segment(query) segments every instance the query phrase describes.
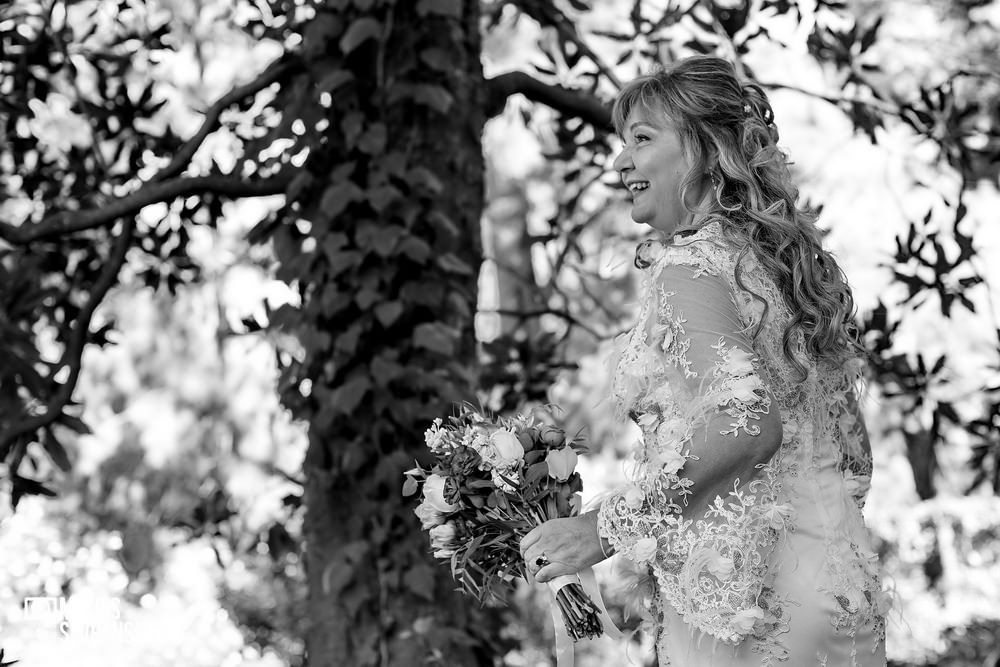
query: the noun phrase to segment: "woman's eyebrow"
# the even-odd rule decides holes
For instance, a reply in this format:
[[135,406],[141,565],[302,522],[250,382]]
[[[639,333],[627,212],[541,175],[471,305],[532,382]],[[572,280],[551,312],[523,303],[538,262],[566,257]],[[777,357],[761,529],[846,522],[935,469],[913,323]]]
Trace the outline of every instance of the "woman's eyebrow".
[[639,121],[635,121],[628,126],[628,132],[634,132],[635,128],[639,126],[646,126],[652,129],[656,129],[650,122],[643,120]]

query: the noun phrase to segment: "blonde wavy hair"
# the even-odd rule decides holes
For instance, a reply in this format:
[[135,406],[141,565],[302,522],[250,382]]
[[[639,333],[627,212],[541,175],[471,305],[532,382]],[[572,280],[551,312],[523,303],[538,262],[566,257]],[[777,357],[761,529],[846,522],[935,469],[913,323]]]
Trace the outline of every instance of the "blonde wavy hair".
[[[688,193],[711,177],[714,193],[699,225],[715,220],[720,222],[726,236],[740,247],[735,274],[736,283],[763,303],[764,315],[752,334],[755,341],[767,316],[768,301],[745,286],[742,277],[743,261],[751,251],[776,284],[793,316],[783,335],[783,352],[804,379],[809,369],[795,353],[803,347],[813,357],[839,365],[862,353],[853,319],[855,303],[847,280],[834,257],[822,247],[821,234],[815,223],[815,213],[797,205],[798,191],[792,182],[786,154],[777,147],[778,134],[769,100],[760,85],[740,82],[732,63],[713,56],[695,56],[678,61],[656,72],[631,81],[617,94],[612,113],[615,130],[621,135],[628,117],[636,107],[653,116],[664,114],[678,132],[692,167],[681,183],[681,200],[688,203]],[[679,228],[675,233],[685,234],[694,228]]]

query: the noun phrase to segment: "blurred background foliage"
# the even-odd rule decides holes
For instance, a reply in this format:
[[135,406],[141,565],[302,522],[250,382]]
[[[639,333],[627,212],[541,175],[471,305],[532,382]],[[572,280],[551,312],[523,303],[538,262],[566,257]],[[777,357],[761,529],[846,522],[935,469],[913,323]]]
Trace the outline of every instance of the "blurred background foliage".
[[[397,175],[364,193],[336,155],[381,157],[394,139],[345,105],[362,94],[350,67],[386,68],[385,50],[414,36],[437,39],[423,22],[393,24],[393,0],[158,0],[150,2],[20,0],[0,4],[0,356],[0,490],[6,499],[0,508],[0,647],[20,664],[302,665],[310,624],[303,527],[309,421],[332,420],[323,402],[363,401],[367,390],[331,371],[330,394],[314,394],[303,370],[312,352],[358,340],[360,328],[306,326],[293,314],[318,293],[329,310],[349,301],[390,326],[403,306],[379,302],[361,275],[321,273],[310,259],[313,246],[344,253],[329,228],[332,219],[391,260],[423,254],[418,245],[380,247],[388,232],[352,217],[364,194],[373,221],[389,220],[403,185],[421,178],[420,201],[452,196],[433,173]],[[607,126],[608,102],[623,80],[691,52],[724,54],[769,91],[803,196],[813,206],[855,289],[871,367],[867,412],[877,467],[867,513],[897,599],[887,646],[893,665],[1000,665],[1000,365],[998,183],[1000,164],[1000,2],[992,1],[593,0],[420,0],[417,14],[478,24],[484,80],[473,83],[477,98],[451,101],[447,88],[428,86],[409,91],[419,104],[446,115],[474,105],[484,114],[485,198],[481,219],[481,267],[448,253],[442,270],[477,293],[475,384],[480,402],[499,412],[557,403],[552,419],[589,435],[593,454],[581,463],[588,501],[621,480],[620,461],[634,432],[613,421],[605,397],[607,343],[628,326],[635,295],[631,251],[645,232],[631,223],[610,163],[619,145]],[[526,588],[499,620],[503,665],[548,664],[545,598]],[[64,596],[93,611],[100,600],[121,600],[107,618],[128,621],[88,636],[24,614],[25,598]],[[378,622],[375,633],[422,637],[430,664],[476,633],[438,637],[427,616]],[[316,567],[360,607],[379,592],[349,581],[351,570]],[[624,646],[603,639],[580,649],[580,664],[620,664]],[[416,596],[434,594],[415,565],[396,571],[388,559],[378,567]],[[632,630],[612,564],[598,570],[615,614]],[[447,349],[449,328],[420,324],[417,348]],[[434,47],[421,51],[420,65],[447,74],[455,62]],[[639,632],[626,642],[634,664],[650,664],[649,640]],[[409,460],[394,450],[380,476],[397,478]],[[386,664],[385,642],[351,664]],[[345,564],[366,548],[344,544]],[[395,362],[381,356],[383,373],[400,373]]]

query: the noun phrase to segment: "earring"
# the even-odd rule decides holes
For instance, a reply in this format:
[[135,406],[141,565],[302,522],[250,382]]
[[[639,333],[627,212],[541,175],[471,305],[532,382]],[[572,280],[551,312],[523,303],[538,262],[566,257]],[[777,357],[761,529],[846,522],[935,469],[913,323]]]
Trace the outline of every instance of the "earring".
[[718,187],[718,176],[717,176],[715,171],[713,170],[709,172],[709,173],[711,181],[713,187]]

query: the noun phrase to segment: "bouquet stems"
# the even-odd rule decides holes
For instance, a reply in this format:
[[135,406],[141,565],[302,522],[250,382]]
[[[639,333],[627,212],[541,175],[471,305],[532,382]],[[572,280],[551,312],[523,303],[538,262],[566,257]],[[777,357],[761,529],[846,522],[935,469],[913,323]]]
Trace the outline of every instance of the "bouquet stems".
[[603,625],[600,619],[599,611],[584,589],[581,583],[577,580],[558,587],[555,593],[556,602],[569,635],[575,642],[582,638],[593,639],[603,634]]

